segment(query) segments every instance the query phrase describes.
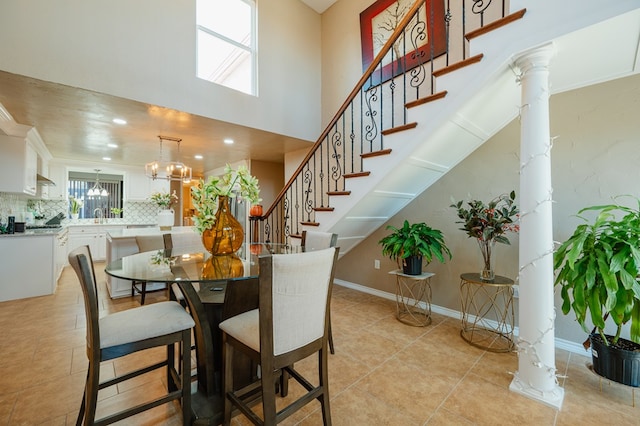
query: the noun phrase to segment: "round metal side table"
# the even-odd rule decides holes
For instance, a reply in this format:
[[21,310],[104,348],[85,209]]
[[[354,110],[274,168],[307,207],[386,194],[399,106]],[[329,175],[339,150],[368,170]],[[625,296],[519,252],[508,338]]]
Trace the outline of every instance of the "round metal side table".
[[425,272],[419,275],[411,275],[405,274],[400,270],[395,270],[388,273],[396,276],[396,317],[399,321],[409,325],[421,327],[431,324],[431,293],[430,278],[436,274],[429,272]]
[[481,281],[479,273],[465,273],[460,276],[461,280],[460,284],[462,325],[460,334],[462,338],[473,346],[493,352],[511,352],[515,346],[513,337],[514,319],[513,289],[514,281],[506,277],[497,276],[491,281]]

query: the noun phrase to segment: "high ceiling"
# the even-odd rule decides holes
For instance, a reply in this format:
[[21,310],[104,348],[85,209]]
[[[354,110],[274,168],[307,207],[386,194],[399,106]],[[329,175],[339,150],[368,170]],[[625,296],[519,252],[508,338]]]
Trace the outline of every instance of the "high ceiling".
[[[182,160],[194,168],[194,174],[200,175],[205,171],[246,159],[283,163],[285,152],[307,148],[311,143],[302,140],[207,118],[170,109],[72,87],[43,81],[0,71],[0,102],[17,123],[35,127],[55,159],[64,159],[101,161],[106,156],[111,158],[111,164],[120,164],[141,166],[160,157],[160,144],[157,135],[182,138],[178,152]],[[162,155],[164,159],[177,159],[178,143],[164,141]],[[127,125],[113,124],[112,119],[118,117],[126,117]],[[229,137],[236,142],[232,145],[226,145],[222,142]],[[204,155],[204,160],[194,160],[196,154]],[[109,148],[106,142],[117,144],[118,148]]]
[[[103,162],[102,157],[111,157],[110,164],[141,166],[160,157],[160,144],[157,135],[181,138],[179,153],[181,160],[193,167],[195,175],[235,162],[247,159],[283,163],[285,153],[310,147],[310,142],[166,108],[59,84],[48,82],[0,71],[0,103],[17,123],[35,127],[54,159],[85,160]],[[337,0],[301,0],[317,12],[322,13]],[[164,141],[162,148],[162,157],[166,159],[178,159],[178,144]],[[112,118],[126,117],[127,125],[113,124]],[[229,137],[236,142],[232,145],[226,145],[222,142]],[[198,154],[205,156],[201,161],[193,158]],[[118,148],[108,148],[107,143],[117,144]]]

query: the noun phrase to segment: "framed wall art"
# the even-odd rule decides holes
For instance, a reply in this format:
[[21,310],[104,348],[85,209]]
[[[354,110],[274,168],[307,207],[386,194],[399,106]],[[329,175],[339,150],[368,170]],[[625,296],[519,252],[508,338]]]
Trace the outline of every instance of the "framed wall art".
[[[416,19],[412,20],[408,27],[414,29],[414,34],[421,31],[424,37],[414,37],[417,41],[417,50],[410,39],[404,40],[407,31],[397,39],[393,47],[393,56],[390,51],[382,60],[382,67],[377,67],[372,76],[372,84],[378,84],[430,60],[432,48],[434,58],[446,52],[446,40],[444,8],[444,0],[426,0],[427,7],[421,7],[419,11],[419,19],[420,25],[416,26]],[[363,72],[367,70],[371,63],[395,30],[400,22],[410,10],[416,0],[378,0],[360,14],[360,20]]]

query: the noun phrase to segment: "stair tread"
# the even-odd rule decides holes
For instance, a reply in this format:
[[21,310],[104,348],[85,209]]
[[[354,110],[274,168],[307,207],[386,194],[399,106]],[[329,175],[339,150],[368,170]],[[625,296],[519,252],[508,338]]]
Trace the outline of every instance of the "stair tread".
[[430,102],[436,101],[437,100],[442,99],[446,96],[448,92],[445,90],[446,91],[439,92],[426,97],[422,98],[406,103],[405,106],[406,108],[410,108]]
[[369,171],[365,171],[363,172],[349,173],[344,175],[344,178],[348,178],[363,177],[369,176],[371,172]]
[[433,77],[439,77],[443,75],[454,71],[462,68],[469,65],[474,64],[481,61],[484,55],[482,53],[477,55],[473,56],[451,65],[433,72]]
[[333,196],[342,195],[350,195],[351,193],[351,191],[328,191],[327,194],[330,195],[335,195]]
[[393,151],[390,149],[383,149],[383,150],[366,153],[361,154],[361,158],[368,158],[378,156],[387,155],[391,153]]
[[387,135],[415,128],[417,126],[417,122],[411,122],[413,123],[409,123],[399,126],[398,126],[388,129],[381,131],[382,135]]
[[469,40],[492,31],[496,29],[509,24],[522,18],[526,12],[526,8],[520,10],[488,24],[475,30],[465,34],[465,38]]

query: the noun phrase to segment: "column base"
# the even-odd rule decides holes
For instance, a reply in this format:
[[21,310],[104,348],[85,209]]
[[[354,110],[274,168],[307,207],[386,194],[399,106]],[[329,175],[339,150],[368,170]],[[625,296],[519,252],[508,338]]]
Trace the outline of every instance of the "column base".
[[540,402],[555,409],[559,410],[561,409],[564,397],[564,389],[556,384],[552,390],[546,391],[542,391],[534,388],[525,383],[520,379],[517,370],[509,387],[510,390],[526,397]]

